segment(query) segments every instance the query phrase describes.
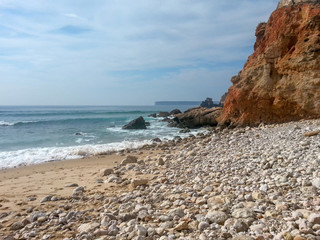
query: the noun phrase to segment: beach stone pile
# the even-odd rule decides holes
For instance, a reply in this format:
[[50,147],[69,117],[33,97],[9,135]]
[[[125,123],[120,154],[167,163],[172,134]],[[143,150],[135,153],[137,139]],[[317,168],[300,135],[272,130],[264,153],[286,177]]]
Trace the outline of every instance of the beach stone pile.
[[[198,239],[202,240],[219,239],[256,240],[271,239],[299,240],[310,239],[320,239],[320,119],[285,124],[229,129],[213,129],[209,134],[196,136],[164,142],[142,147],[139,151],[147,149],[161,150],[159,154],[154,154],[142,159],[129,155],[114,169],[101,169],[97,174],[97,183],[100,188],[88,189],[84,186],[70,185],[74,190],[69,198],[61,198],[57,196],[50,196],[38,206],[15,215],[2,216],[6,221],[2,221],[0,231],[7,233],[4,239],[62,239],[66,240],[79,239],[119,240],[124,239],[159,239],[163,240],[180,239]],[[108,190],[104,186],[114,186]]]

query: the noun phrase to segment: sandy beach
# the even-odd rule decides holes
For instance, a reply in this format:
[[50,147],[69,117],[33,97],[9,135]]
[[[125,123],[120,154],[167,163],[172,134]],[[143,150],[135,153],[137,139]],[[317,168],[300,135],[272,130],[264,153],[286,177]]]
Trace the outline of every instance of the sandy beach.
[[67,184],[77,183],[82,186],[86,186],[91,189],[96,185],[94,179],[101,168],[113,168],[123,157],[113,154],[115,155],[99,156],[88,158],[72,160],[50,162],[37,165],[27,166],[3,170],[0,173],[0,198],[2,201],[2,205],[1,210],[10,209],[12,212],[21,209],[21,203],[32,197],[37,198],[34,202],[39,202],[44,196],[52,194],[64,197],[72,193],[72,189],[63,187]]
[[74,160],[52,162],[36,165],[3,170],[0,175],[0,238],[5,239],[151,239],[310,239],[320,239],[320,174],[318,166],[320,159],[320,120],[304,121],[253,127],[229,129],[214,129],[206,135],[192,136],[182,140],[163,142],[138,149]]
[[[41,203],[46,196],[55,196],[61,201],[69,198],[75,189],[75,185],[84,187],[85,191],[89,194],[97,195],[102,194],[115,195],[123,191],[129,191],[129,188],[125,186],[121,187],[117,184],[113,183],[104,183],[103,175],[100,170],[107,169],[111,169],[120,164],[123,159],[130,154],[130,156],[134,156],[139,159],[154,157],[160,152],[159,149],[143,150],[127,149],[127,150],[78,159],[59,161],[53,161],[40,164],[19,167],[0,170],[0,240],[4,235],[12,233],[12,229],[3,226],[10,226],[16,216],[25,215],[30,209],[49,210],[59,205],[59,203],[46,205]],[[135,174],[129,171],[124,174],[129,178],[133,178]],[[151,179],[152,175],[145,175],[143,179]],[[93,206],[87,203],[83,210]],[[58,235],[57,239],[61,239]]]
[[[62,197],[67,197],[72,194],[73,188],[64,186],[73,184],[77,184],[84,187],[89,190],[106,191],[111,191],[115,187],[111,184],[107,186],[96,181],[100,178],[100,170],[117,166],[126,155],[124,151],[107,155],[102,155],[79,159],[59,161],[54,161],[35,165],[6,169],[0,171],[0,200],[1,204],[0,211],[10,211],[17,212],[25,210],[29,207],[38,205],[44,197],[50,195]],[[133,153],[129,156],[136,156],[142,158],[156,154],[150,151],[127,150]],[[30,201],[31,198],[35,200]]]

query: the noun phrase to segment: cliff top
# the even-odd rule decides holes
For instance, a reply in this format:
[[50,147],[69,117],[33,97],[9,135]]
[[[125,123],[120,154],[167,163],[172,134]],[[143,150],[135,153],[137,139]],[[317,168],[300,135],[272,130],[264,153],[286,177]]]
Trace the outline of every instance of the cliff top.
[[281,0],[278,5],[277,8],[278,9],[283,7],[292,6],[296,4],[305,3],[320,3],[320,0]]

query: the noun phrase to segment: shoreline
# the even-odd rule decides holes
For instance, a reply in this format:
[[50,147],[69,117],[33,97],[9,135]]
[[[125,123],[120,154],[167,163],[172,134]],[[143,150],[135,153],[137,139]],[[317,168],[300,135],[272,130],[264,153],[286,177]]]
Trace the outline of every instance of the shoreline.
[[[35,151],[45,149],[43,150],[49,149],[53,149],[56,151],[60,150],[65,152],[67,148],[70,152],[74,152],[73,155],[69,155],[69,156],[62,159],[55,159],[45,160],[42,162],[38,162],[28,163],[24,162],[19,164],[20,165],[15,165],[11,167],[4,167],[0,168],[0,171],[5,170],[16,168],[26,167],[31,166],[44,164],[53,162],[57,162],[92,158],[96,156],[102,155],[106,155],[115,154],[119,152],[125,151],[129,149],[134,150],[139,148],[149,143],[144,142],[150,142],[150,140],[143,140],[139,141],[130,141],[129,144],[132,145],[137,145],[135,146],[119,147],[119,149],[115,150],[116,149],[110,146],[112,144],[116,144],[120,145],[127,141],[111,143],[103,144],[81,145],[70,146],[64,147],[54,147],[32,148],[24,149],[13,151],[8,151],[3,153],[17,152],[22,151]],[[106,149],[102,148],[105,147]]]
[[[146,116],[161,111],[169,111],[170,106],[165,107],[145,106],[130,107],[126,106],[113,107],[109,106],[103,107],[75,107],[62,108],[28,107],[1,109],[1,115],[0,128],[2,135],[0,147],[1,168],[11,167],[28,164],[37,163],[45,161],[80,158],[84,156],[91,156],[99,152],[103,152],[113,150],[118,150],[140,146],[150,140],[157,137],[162,138],[169,138],[179,134],[178,129],[168,128],[166,122],[162,122],[162,118],[151,118]],[[140,131],[127,131],[122,129],[122,126],[141,115],[145,117],[151,123],[148,127],[148,132]]]
[[[106,168],[113,168],[118,165],[125,156],[130,154],[130,155],[142,158],[150,155],[150,152],[155,155],[154,151],[158,152],[160,150],[141,150],[139,149],[149,148],[150,145],[145,145],[136,149],[129,148],[122,150],[110,152],[82,158],[73,159],[57,160],[34,164],[3,169],[0,169],[0,200],[8,196],[18,196],[15,191],[9,192],[12,190],[18,188],[16,187],[11,188],[10,183],[14,182],[19,185],[20,184],[24,185],[22,189],[34,188],[32,187],[38,181],[46,185],[52,185],[52,187],[46,189],[41,186],[33,191],[25,190],[23,195],[29,194],[30,195],[40,195],[38,196],[53,194],[57,195],[62,194],[64,197],[69,191],[61,190],[66,185],[76,182],[80,185],[88,185],[88,188],[93,187],[98,183],[92,181],[88,181],[82,175],[93,176],[92,179],[99,175],[99,170]],[[55,184],[49,182],[54,180],[59,180]],[[61,186],[58,188],[55,186],[57,185]],[[85,172],[81,173],[83,169]]]
[[[98,155],[124,151],[128,149],[139,149],[145,145],[149,145],[158,142],[152,140],[157,138],[159,138],[155,136],[152,138],[123,140],[114,142],[106,143],[89,144],[68,146],[41,147],[21,149],[17,150],[0,152],[0,158],[2,158],[2,163],[9,167],[0,166],[0,170],[3,170],[18,167],[28,166],[36,164],[41,164],[45,162],[61,161],[78,159],[82,158],[89,158]],[[160,136],[162,142],[172,141],[175,137],[179,137],[186,138],[189,134],[194,135],[201,133],[207,133],[207,127],[201,127],[203,128],[193,129],[188,133],[180,133],[181,129],[177,128],[175,133],[165,136]],[[28,163],[25,161],[29,161]]]
[[320,130],[320,119],[254,127],[214,130],[207,135],[186,138],[176,143],[170,141],[143,147],[133,150],[127,150],[107,155],[99,155],[88,158],[50,162],[36,165],[0,170],[0,238],[11,236],[15,239],[169,239],[200,239],[221,238],[244,239],[280,239],[286,234],[301,240],[320,236],[320,223],[315,216],[320,218],[320,172],[317,167],[320,160],[320,133],[308,134]]

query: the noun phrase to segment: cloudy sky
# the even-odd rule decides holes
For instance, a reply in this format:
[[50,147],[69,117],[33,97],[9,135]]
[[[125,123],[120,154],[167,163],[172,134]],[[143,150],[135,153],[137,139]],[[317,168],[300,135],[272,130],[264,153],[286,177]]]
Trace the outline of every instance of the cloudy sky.
[[152,105],[154,101],[169,100],[202,100],[209,96],[218,101],[231,84],[229,79],[241,70],[247,58],[253,51],[255,26],[262,21],[266,21],[276,7],[278,0],[232,0],[226,1],[212,0],[56,0],[0,0],[0,105]]

